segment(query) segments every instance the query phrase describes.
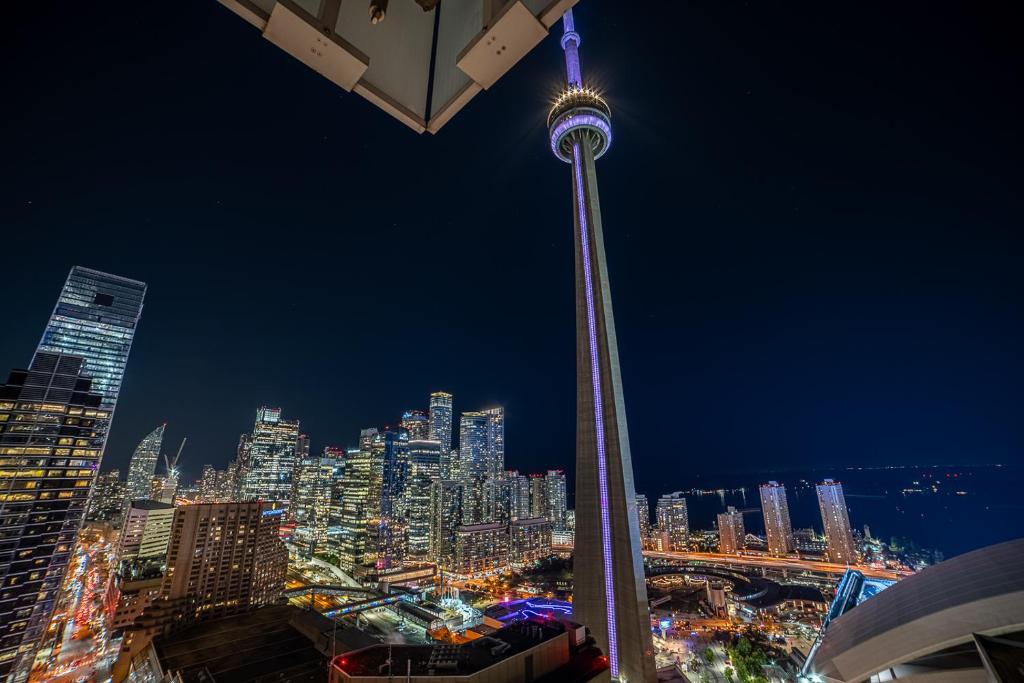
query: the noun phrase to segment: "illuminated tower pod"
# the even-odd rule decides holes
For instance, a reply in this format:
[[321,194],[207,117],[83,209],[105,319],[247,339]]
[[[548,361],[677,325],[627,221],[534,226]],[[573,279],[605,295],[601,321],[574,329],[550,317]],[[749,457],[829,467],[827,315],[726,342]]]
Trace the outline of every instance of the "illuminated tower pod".
[[563,17],[564,32],[561,41],[566,60],[567,88],[552,107],[548,117],[551,150],[558,159],[570,164],[573,187],[577,340],[577,446],[574,617],[588,627],[608,657],[612,678],[631,682],[656,680],[631,460],[599,206],[595,161],[607,151],[611,142],[610,108],[598,94],[582,84],[578,50],[580,43],[570,10]]

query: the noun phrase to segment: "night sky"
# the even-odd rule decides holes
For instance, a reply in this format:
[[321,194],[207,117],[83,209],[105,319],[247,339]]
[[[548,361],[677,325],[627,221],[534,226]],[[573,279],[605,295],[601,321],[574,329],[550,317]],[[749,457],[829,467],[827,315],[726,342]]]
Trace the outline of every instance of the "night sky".
[[[430,390],[453,391],[458,412],[502,403],[507,411],[507,465],[524,471],[573,467],[575,386],[570,175],[547,149],[543,118],[562,71],[557,37],[549,37],[491,90],[476,97],[440,134],[418,136],[356,95],[347,94],[260,38],[257,31],[212,0],[173,3],[19,3],[5,33],[0,194],[4,296],[0,357],[2,369],[27,365],[70,266],[79,264],[147,281],[149,290],[103,468],[124,467],[138,439],[167,420],[167,449],[188,435],[182,466],[189,478],[206,462],[224,465],[261,404],[278,405],[310,434],[314,448],[356,443],[359,428],[395,422],[403,409],[425,407]],[[637,487],[653,497],[705,477],[753,469],[885,464],[1022,463],[1024,348],[1020,61],[1012,3],[618,2],[583,0],[577,10],[584,72],[612,104],[616,142],[599,164],[600,189]]]

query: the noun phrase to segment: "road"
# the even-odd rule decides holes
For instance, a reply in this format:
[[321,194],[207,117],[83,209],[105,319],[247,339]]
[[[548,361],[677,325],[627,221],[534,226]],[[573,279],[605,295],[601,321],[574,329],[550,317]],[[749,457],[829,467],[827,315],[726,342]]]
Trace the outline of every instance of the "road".
[[[771,569],[786,569],[796,571],[819,571],[823,573],[843,574],[848,569],[855,569],[863,574],[869,579],[883,579],[894,581],[907,578],[913,572],[893,569],[881,569],[858,564],[850,566],[817,560],[798,559],[794,557],[771,557],[756,555],[724,555],[720,553],[664,552],[645,549],[643,556],[666,560],[679,560],[687,562],[716,562],[746,567],[763,567]],[[554,551],[572,551],[572,546],[551,546]]]
[[776,558],[764,556],[733,555],[697,552],[673,552],[643,551],[644,556],[658,559],[709,562],[747,567],[767,568],[779,570],[808,571],[841,575],[851,568],[859,571],[867,577],[895,581],[908,575],[892,570],[881,569],[860,565],[849,567],[845,565],[813,560],[790,558]]
[[113,549],[100,535],[84,532],[80,537],[64,583],[61,600],[51,622],[51,632],[58,631],[48,658],[33,670],[30,680],[51,683],[61,683],[82,678],[89,681],[103,680],[108,677],[111,653],[103,605],[109,574],[109,563]]
[[[912,574],[912,572],[882,569],[860,565],[850,566],[808,559],[786,558],[775,558],[766,556],[734,555],[700,552],[666,552],[645,550],[642,554],[646,557],[671,560],[711,562],[747,567],[769,568],[778,570],[809,571],[840,575],[850,568],[860,571],[865,577],[897,581]],[[553,546],[554,551],[572,551],[571,546]]]

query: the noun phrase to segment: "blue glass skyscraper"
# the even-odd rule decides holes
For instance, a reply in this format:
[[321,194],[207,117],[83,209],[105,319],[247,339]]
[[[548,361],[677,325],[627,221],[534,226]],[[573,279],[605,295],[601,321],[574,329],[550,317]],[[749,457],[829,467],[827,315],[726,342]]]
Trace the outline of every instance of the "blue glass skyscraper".
[[82,375],[91,379],[92,391],[102,395],[102,407],[113,412],[122,383],[129,354],[141,313],[147,287],[145,283],[75,265],[71,270],[45,330],[36,352],[51,352],[77,356],[83,358]]

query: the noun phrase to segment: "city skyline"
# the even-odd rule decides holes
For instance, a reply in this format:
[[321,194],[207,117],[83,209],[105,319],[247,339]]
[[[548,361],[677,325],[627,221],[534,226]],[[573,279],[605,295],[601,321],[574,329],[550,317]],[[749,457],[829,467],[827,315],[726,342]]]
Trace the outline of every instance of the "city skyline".
[[[1001,11],[958,6],[912,7],[668,3],[629,13],[612,0],[362,0],[208,0],[179,7],[67,8],[58,15],[32,4],[14,8],[12,106],[0,109],[7,163],[0,165],[0,221],[8,282],[0,357],[11,369],[0,392],[0,678],[6,683],[299,678],[325,683],[391,678],[489,680],[819,682],[940,674],[1016,680],[1022,652],[1024,430],[1018,415],[1024,376],[1019,166],[1016,36]],[[62,50],[38,50],[41,34]]]
[[[9,141],[4,185],[5,247],[23,252],[40,233],[76,243],[77,256],[10,264],[22,294],[8,303],[9,328],[0,343],[6,367],[26,366],[69,267],[78,264],[148,282],[150,287],[104,466],[125,472],[131,451],[145,433],[167,421],[167,444],[190,438],[182,467],[191,479],[205,461],[223,466],[259,405],[276,405],[299,417],[316,444],[351,441],[360,428],[422,406],[424,389],[450,390],[463,407],[506,406],[509,433],[528,432],[535,449],[507,456],[522,470],[572,469],[572,326],[563,318],[573,296],[563,261],[570,252],[563,176],[544,148],[543,116],[555,87],[560,47],[549,38],[435,136],[419,138],[357,97],[350,97],[251,34],[252,29],[216,3],[197,3],[166,18],[156,5],[136,8],[138,22],[173,22],[177,30],[142,41],[116,12],[100,15],[75,6],[57,27],[40,6],[18,7],[19,40],[41,30],[75,49],[89,77],[79,83],[65,77],[53,54],[31,60],[12,87],[22,106],[3,112],[6,129],[28,132]],[[1024,288],[1003,152],[1015,123],[998,105],[1012,83],[996,53],[949,54],[948,43],[971,44],[979,29],[977,9],[945,7],[928,13],[934,31],[911,37],[833,8],[671,7],[663,19],[682,27],[685,51],[647,43],[647,21],[599,0],[580,9],[580,30],[597,46],[587,61],[617,113],[615,159],[602,169],[603,203],[613,269],[622,361],[639,489],[656,498],[657,474],[684,453],[694,471],[741,470],[765,461],[800,467],[858,464],[1012,462],[1024,435],[1012,409],[1023,370],[1018,352],[1024,333],[1010,293]],[[399,155],[409,168],[428,168],[450,182],[405,184],[402,202],[360,169]],[[251,143],[266,133],[243,113],[263,108],[287,131],[279,142],[257,152]],[[398,305],[417,336],[410,351],[381,331]],[[374,277],[375,260],[358,256],[381,249],[387,239],[403,244],[388,278]],[[131,83],[139,116],[124,117],[123,96],[112,96],[103,73]],[[125,63],[121,47],[88,36],[121,35],[149,61]],[[219,53],[218,69],[179,43],[183,34]],[[477,143],[500,116],[511,126],[493,150]],[[309,167],[325,191],[314,193],[281,168]],[[398,304],[426,285],[439,294],[436,306]],[[341,210],[328,189],[341,185],[366,201]],[[301,264],[303,278],[262,278],[283,263]],[[73,139],[48,134],[87,125],[91,135]],[[911,21],[909,8],[895,8],[890,27]],[[490,197],[508,199],[508,211],[490,211]],[[890,96],[883,114],[875,104],[879,90]],[[678,85],[662,86],[665,71],[679,75]],[[938,108],[951,111],[949,120],[928,117]],[[859,41],[875,34],[880,52]],[[323,112],[316,124],[298,110]],[[662,135],[681,121],[683,136]],[[108,240],[78,238],[93,230]]]

